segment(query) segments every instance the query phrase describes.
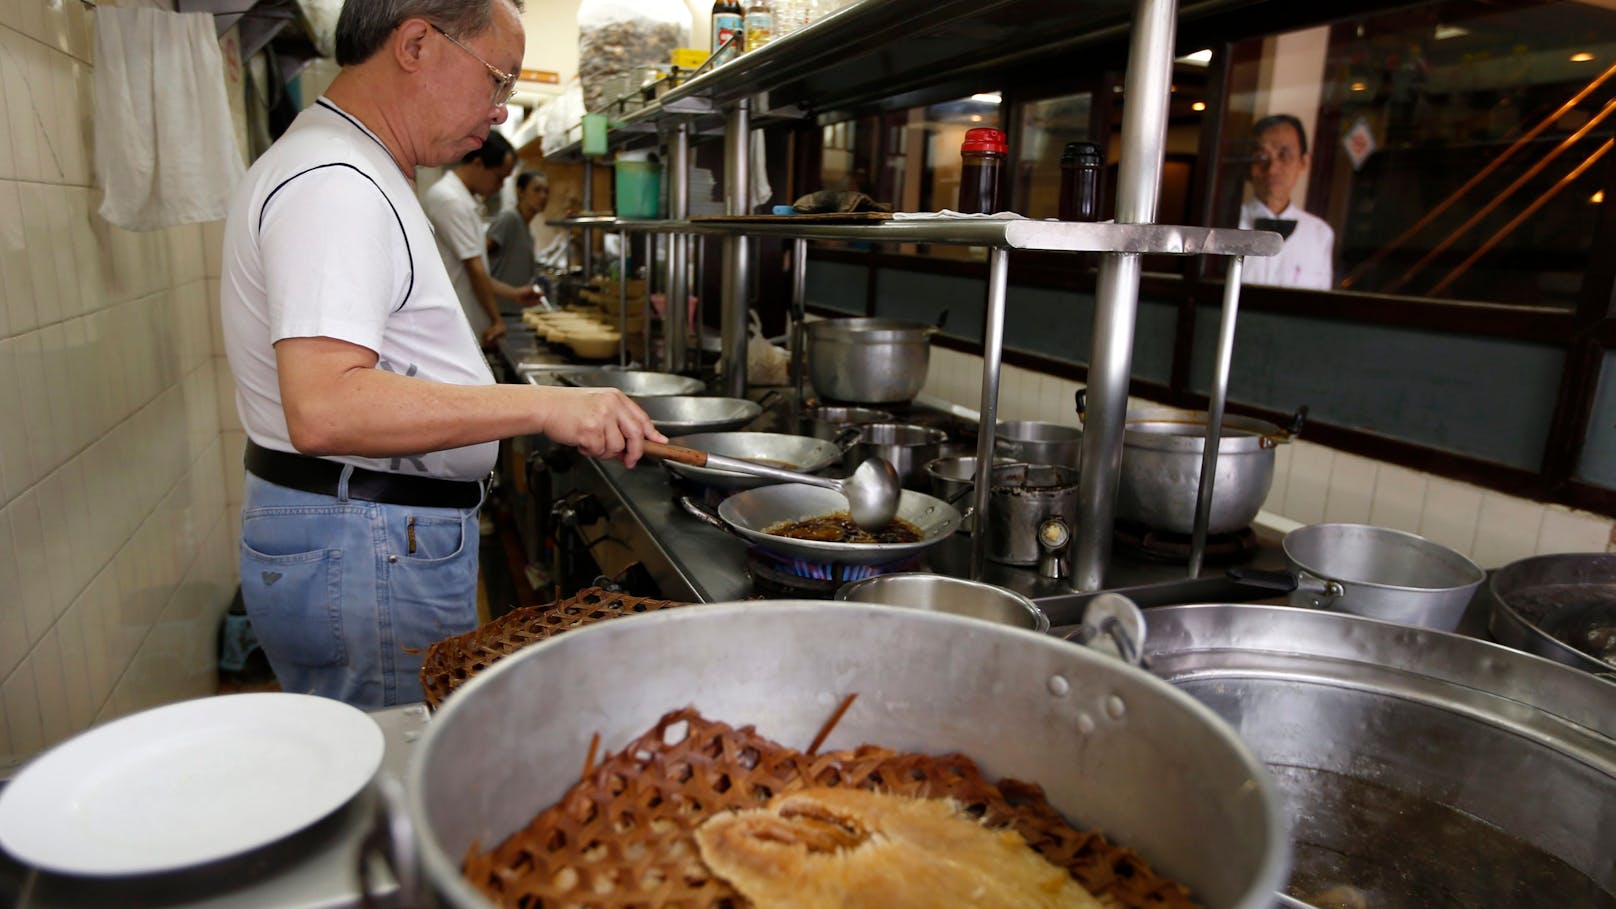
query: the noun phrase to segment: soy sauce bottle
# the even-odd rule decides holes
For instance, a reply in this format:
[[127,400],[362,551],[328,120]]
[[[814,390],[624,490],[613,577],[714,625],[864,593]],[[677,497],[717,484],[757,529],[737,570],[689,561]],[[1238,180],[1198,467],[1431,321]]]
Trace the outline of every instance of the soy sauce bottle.
[[1074,221],[1091,222],[1099,220],[1100,206],[1100,175],[1104,165],[1099,145],[1087,142],[1066,143],[1060,160],[1061,176],[1058,217],[1062,221]]
[[962,167],[958,211],[965,213],[994,213],[998,211],[998,193],[1001,173],[1008,151],[1006,136],[1001,130],[990,128],[974,128],[967,131],[961,146]]

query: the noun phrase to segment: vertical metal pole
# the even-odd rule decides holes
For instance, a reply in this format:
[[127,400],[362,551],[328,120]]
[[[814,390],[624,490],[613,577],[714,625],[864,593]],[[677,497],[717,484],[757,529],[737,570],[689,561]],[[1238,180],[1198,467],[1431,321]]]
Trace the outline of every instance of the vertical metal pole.
[[804,238],[792,241],[792,288],[789,341],[790,347],[789,356],[790,380],[793,391],[791,406],[791,422],[792,432],[796,430],[804,401],[805,387],[805,330],[806,268],[807,242]]
[[[746,352],[748,337],[748,319],[749,237],[726,235],[723,239],[722,323],[722,348],[719,370],[723,377],[723,392],[730,397],[743,397],[746,389]],[[749,151],[750,147],[750,99],[742,97],[727,114],[725,132],[725,188],[726,214],[733,216],[747,214],[750,209]]]
[[[1078,524],[1073,545],[1073,586],[1082,591],[1102,589],[1110,552],[1118,478],[1120,468],[1141,269],[1139,254],[1105,254],[1100,257],[1093,348],[1090,364],[1079,489]],[[1117,223],[1150,223],[1155,220],[1165,148],[1176,9],[1176,0],[1139,0],[1134,20],[1124,95],[1124,116],[1116,212]]]
[[977,446],[975,487],[972,498],[975,513],[971,547],[971,578],[980,580],[984,574],[987,551],[987,516],[990,498],[991,472],[996,430],[999,383],[1002,359],[1008,265],[1008,252],[999,246],[989,249],[988,297],[983,329],[984,357]]
[[645,234],[645,274],[644,295],[642,299],[642,309],[643,323],[642,327],[644,356],[643,360],[646,369],[654,369],[658,367],[653,365],[651,319],[652,309],[650,300],[653,288],[655,242],[656,234],[648,230]]
[[[586,157],[583,162],[583,176],[582,205],[586,214],[592,214],[594,210],[593,171],[594,164],[592,159]],[[583,231],[583,276],[586,282],[592,277],[593,255],[592,246],[593,230],[586,227]]]
[[708,244],[705,237],[690,235],[687,240],[694,250],[695,264],[694,277],[698,306],[695,315],[694,337],[696,341],[695,358],[698,374],[705,374],[704,352],[705,338],[705,330],[703,318],[703,310],[707,301],[704,297],[706,267],[708,255]]
[[1231,367],[1240,286],[1243,267],[1243,257],[1237,256],[1230,260],[1226,276],[1214,371],[1212,394],[1208,413],[1188,572],[1190,579],[1199,575],[1204,554],[1215,482],[1222,423],[1226,404],[1228,380]]
[[[681,372],[688,368],[687,336],[688,264],[689,241],[686,234],[674,233],[668,236],[668,274],[664,323],[664,346],[668,371]],[[681,122],[672,130],[669,161],[670,185],[668,218],[677,221],[687,220],[689,211],[689,124]]]
[[628,356],[626,324],[627,288],[628,284],[627,263],[628,234],[620,227],[617,233],[619,240],[618,270],[619,302],[619,365],[626,368],[628,364]]

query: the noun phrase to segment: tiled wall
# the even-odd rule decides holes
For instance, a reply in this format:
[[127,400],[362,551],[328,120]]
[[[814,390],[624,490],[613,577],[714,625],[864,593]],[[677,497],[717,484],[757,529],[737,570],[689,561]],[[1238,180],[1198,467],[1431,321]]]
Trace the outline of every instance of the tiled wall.
[[[1466,555],[1483,568],[1495,568],[1534,554],[1606,551],[1612,547],[1613,522],[1610,518],[1514,497],[1300,441],[1276,448],[1275,478],[1263,510],[1273,515],[1303,524],[1327,522],[1366,523],[1417,533]],[[1007,365],[1000,371],[999,420],[1040,420],[1076,426],[1074,396],[1078,383]],[[980,406],[982,358],[934,346],[925,393],[974,409]]]
[[234,589],[234,533],[227,528],[226,487],[219,414],[234,404],[219,399],[214,320],[218,268],[209,231],[195,225],[149,234],[113,229],[96,215],[91,84],[94,16],[76,0],[0,0],[0,774],[7,766],[98,721],[163,702],[209,693],[215,688],[216,624]]

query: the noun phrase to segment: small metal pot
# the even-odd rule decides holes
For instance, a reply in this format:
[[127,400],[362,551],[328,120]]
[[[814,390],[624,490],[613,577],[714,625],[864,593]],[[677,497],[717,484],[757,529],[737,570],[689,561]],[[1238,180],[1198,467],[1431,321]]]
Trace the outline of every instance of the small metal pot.
[[810,436],[834,442],[841,430],[849,426],[889,422],[893,421],[893,415],[887,411],[858,407],[834,406],[817,406],[806,408],[802,413],[802,423]]
[[822,396],[836,401],[865,404],[897,403],[911,401],[924,385],[929,367],[930,337],[938,331],[936,327],[920,323],[876,318],[844,318],[820,320],[806,323],[809,378],[815,390]]
[[861,425],[857,443],[851,449],[846,464],[851,469],[868,458],[878,457],[889,461],[898,473],[905,487],[915,489],[926,488],[927,482],[923,466],[939,456],[947,435],[943,430],[911,424],[877,423]]
[[835,600],[882,604],[958,615],[1043,633],[1049,631],[1048,617],[1030,599],[1004,588],[981,582],[927,573],[895,573],[865,579],[844,584],[835,594]]
[[1078,470],[1064,465],[1017,464],[993,470],[987,524],[987,557],[993,561],[1014,565],[1035,565],[1042,552],[1038,539],[1039,528],[1048,518],[1059,517],[1070,527],[1077,525]]
[[1415,534],[1368,525],[1350,524],[1314,524],[1294,530],[1284,536],[1282,547],[1293,574],[1299,582],[1322,581],[1329,590],[1322,595],[1299,589],[1288,596],[1292,605],[1331,609],[1366,617],[1448,631],[1456,628],[1485,573],[1465,556]]
[[[973,456],[953,456],[933,459],[925,464],[924,468],[932,495],[952,504],[958,504],[966,493],[974,487],[977,459]],[[961,530],[970,533],[974,526],[975,513],[967,513],[962,521]],[[1018,462],[1009,458],[994,457],[993,468],[1012,465]]]
[[1076,469],[1081,467],[1082,431],[1077,428],[1043,421],[1009,421],[996,424],[995,449],[997,454],[1025,463],[1062,465]]

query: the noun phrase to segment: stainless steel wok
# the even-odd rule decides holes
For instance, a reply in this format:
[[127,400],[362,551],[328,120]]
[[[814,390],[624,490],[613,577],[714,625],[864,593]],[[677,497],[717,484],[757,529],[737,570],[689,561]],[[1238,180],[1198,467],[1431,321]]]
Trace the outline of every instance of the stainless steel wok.
[[695,606],[627,617],[568,632],[520,651],[470,681],[447,700],[412,753],[405,799],[429,882],[457,909],[485,909],[490,905],[459,876],[460,863],[474,841],[490,849],[573,786],[596,734],[601,750],[618,750],[670,710],[692,705],[707,716],[804,749],[844,695],[860,695],[823,745],[835,750],[867,743],[929,754],[964,752],[992,778],[1011,777],[1040,784],[1053,806],[1079,827],[1094,828],[1135,849],[1160,872],[1189,886],[1206,909],[1267,909],[1285,877],[1288,850],[1284,821],[1268,774],[1228,729],[1200,704],[1143,671],[1049,636],[955,616],[870,604],[765,601]]
[[1272,771],[1284,795],[1293,824],[1296,855],[1288,893],[1305,904],[1403,909],[1473,906],[1549,909],[1616,905],[1616,686],[1553,662],[1472,638],[1333,612],[1259,605],[1191,605],[1150,609],[1145,655],[1151,670],[1202,702],[1231,724]]
[[645,397],[637,402],[650,417],[658,430],[667,435],[679,435],[702,432],[716,432],[740,429],[761,415],[762,407],[759,403],[741,398],[717,397],[686,395],[671,395],[655,397]]
[[[765,432],[710,432],[671,437],[670,444],[730,457],[762,462],[769,466],[806,473],[816,472],[841,462],[845,449],[833,442],[807,437]],[[709,467],[702,467],[664,460],[667,469],[695,483],[722,490],[744,490],[776,482],[770,479]]]
[[686,499],[686,508],[698,517],[778,554],[816,561],[849,564],[877,564],[896,560],[921,551],[945,539],[957,529],[962,515],[952,505],[930,496],[906,490],[900,494],[897,517],[916,525],[922,539],[911,543],[876,543],[866,544],[812,541],[773,535],[764,531],[779,524],[815,518],[849,510],[847,500],[837,491],[797,484],[781,484],[750,489],[730,496],[718,505],[716,518]]
[[560,373],[560,379],[572,385],[581,387],[616,388],[633,397],[651,397],[699,394],[705,387],[702,381],[692,377],[669,373],[629,370],[598,370]]

